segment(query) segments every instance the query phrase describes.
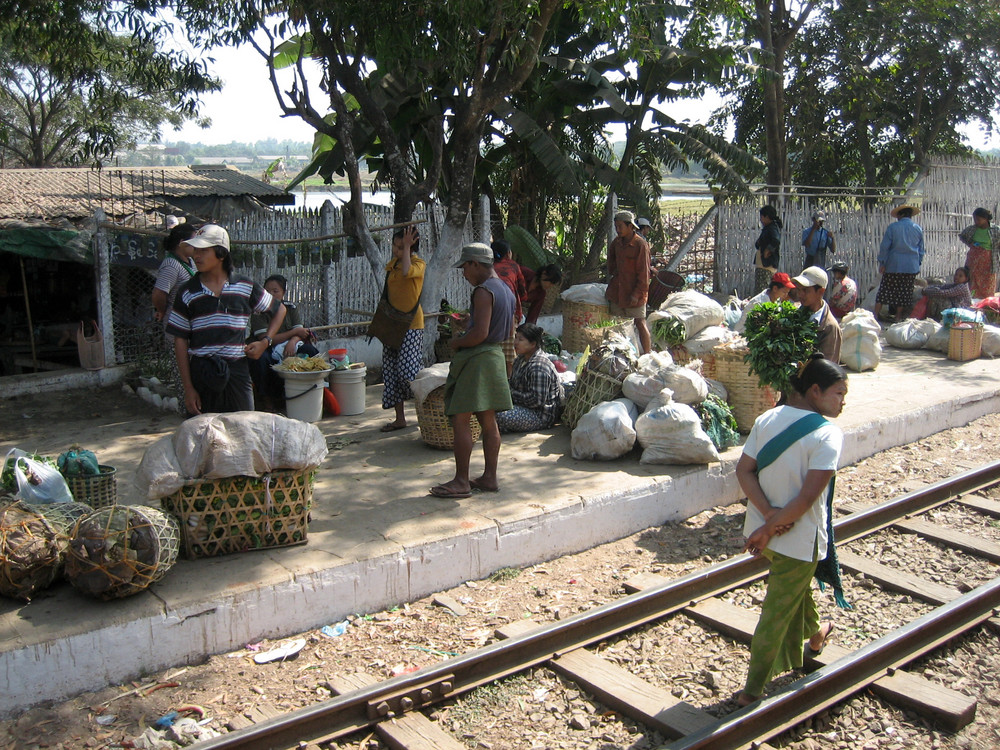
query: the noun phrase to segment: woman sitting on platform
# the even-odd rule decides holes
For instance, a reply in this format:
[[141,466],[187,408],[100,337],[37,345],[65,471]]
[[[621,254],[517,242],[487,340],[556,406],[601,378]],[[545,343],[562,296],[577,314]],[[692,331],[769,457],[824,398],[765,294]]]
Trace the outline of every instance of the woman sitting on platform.
[[969,283],[970,275],[968,267],[964,266],[958,268],[953,275],[954,283],[929,286],[922,289],[922,295],[928,298],[926,317],[940,320],[942,311],[951,308],[970,308],[972,303]]
[[542,350],[543,329],[531,323],[524,323],[517,328],[514,343],[516,356],[509,382],[513,409],[497,413],[497,422],[501,433],[526,432],[547,429],[553,426],[558,416],[563,397],[563,390],[555,367]]

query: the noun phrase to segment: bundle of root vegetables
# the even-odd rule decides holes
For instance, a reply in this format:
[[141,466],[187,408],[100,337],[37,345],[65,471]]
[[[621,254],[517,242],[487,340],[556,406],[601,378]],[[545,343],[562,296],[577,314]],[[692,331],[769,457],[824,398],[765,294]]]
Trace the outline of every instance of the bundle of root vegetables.
[[49,506],[30,505],[8,496],[0,497],[0,595],[27,601],[38,591],[48,587],[57,580],[62,572],[65,552],[69,542],[68,529],[90,507],[76,503],[65,503]]

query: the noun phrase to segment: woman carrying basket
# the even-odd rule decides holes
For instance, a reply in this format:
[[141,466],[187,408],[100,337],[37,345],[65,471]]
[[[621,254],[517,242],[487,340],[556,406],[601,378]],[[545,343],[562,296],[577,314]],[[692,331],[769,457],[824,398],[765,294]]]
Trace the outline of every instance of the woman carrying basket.
[[803,666],[803,641],[813,653],[821,652],[833,628],[832,622],[821,623],[810,587],[813,576],[833,586],[838,605],[848,607],[842,595],[832,533],[831,512],[834,473],[837,469],[843,442],[843,433],[824,418],[841,414],[848,388],[846,374],[841,367],[817,352],[800,367],[793,380],[787,403],[766,412],[756,419],[736,468],[737,478],[749,501],[744,529],[747,539],[744,551],[767,558],[770,564],[766,596],[752,642],[749,668],[745,686],[737,701],[743,707],[758,699],[773,675]]

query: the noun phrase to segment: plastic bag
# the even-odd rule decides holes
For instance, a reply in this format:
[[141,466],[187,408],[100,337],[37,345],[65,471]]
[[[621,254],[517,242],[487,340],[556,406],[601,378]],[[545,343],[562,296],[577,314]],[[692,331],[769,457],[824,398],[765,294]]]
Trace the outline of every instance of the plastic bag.
[[871,312],[863,309],[858,309],[844,317],[841,326],[843,335],[841,351],[841,362],[850,369],[857,372],[875,369],[880,362],[882,350],[879,335],[881,328]]
[[885,331],[886,342],[891,346],[904,349],[918,349],[923,347],[927,342],[930,336],[935,333],[939,324],[932,320],[918,320],[908,319],[908,320],[894,324]]
[[96,455],[91,451],[83,449],[79,446],[73,446],[67,451],[59,455],[57,459],[57,465],[60,472],[64,477],[87,476],[95,476],[101,473]]
[[24,455],[16,456],[14,463],[14,470],[18,485],[18,494],[20,498],[29,503],[45,504],[63,502],[73,502],[73,497],[63,476],[59,473],[58,469]]
[[634,424],[638,414],[637,406],[627,399],[617,399],[610,402],[603,402],[595,406],[581,418],[577,426],[571,434],[571,449],[573,458],[579,460],[613,460],[625,455],[633,448],[636,438]]

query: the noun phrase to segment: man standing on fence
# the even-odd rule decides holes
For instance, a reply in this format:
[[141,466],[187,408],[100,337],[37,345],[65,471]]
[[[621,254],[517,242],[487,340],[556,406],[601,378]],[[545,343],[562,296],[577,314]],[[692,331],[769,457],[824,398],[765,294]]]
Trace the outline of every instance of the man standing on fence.
[[646,305],[650,281],[650,252],[649,245],[640,233],[633,212],[623,211],[615,215],[614,222],[617,235],[609,245],[607,260],[608,278],[606,297],[610,304],[610,311],[613,316],[633,318],[644,354],[651,350],[650,333],[646,323]]
[[[285,319],[286,307],[258,284],[245,277],[234,274],[228,232],[219,225],[207,224],[186,242],[194,248],[193,259],[199,272],[180,288],[168,321],[167,332],[175,337],[175,353],[184,389],[184,403],[189,415],[211,412],[249,411],[255,409],[247,358],[258,359],[273,343],[273,338]],[[253,312],[273,314],[263,339],[245,344],[248,321]]]

